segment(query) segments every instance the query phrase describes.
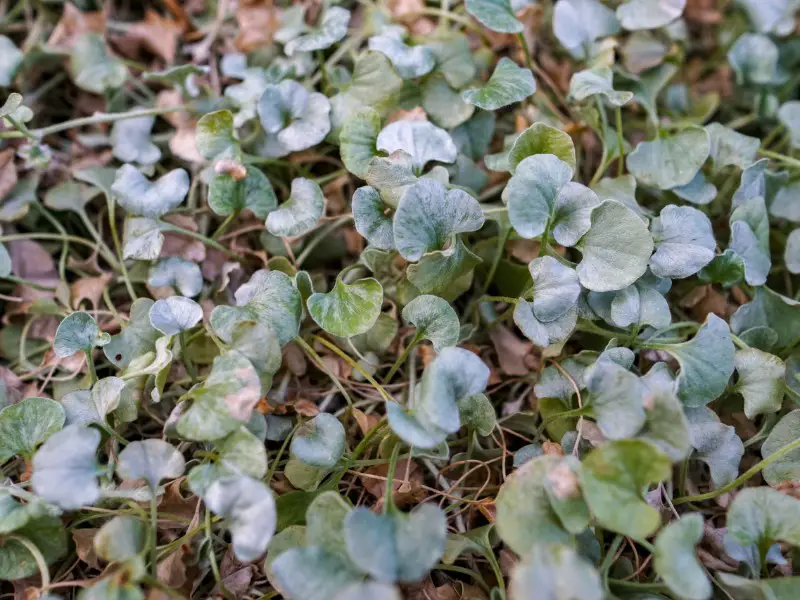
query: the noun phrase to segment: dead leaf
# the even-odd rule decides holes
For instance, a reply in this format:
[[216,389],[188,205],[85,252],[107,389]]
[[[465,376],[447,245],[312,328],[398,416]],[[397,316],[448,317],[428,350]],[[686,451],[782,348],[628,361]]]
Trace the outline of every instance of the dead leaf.
[[199,153],[196,146],[196,131],[194,126],[190,125],[186,126],[180,126],[169,140],[169,148],[172,153],[179,158],[188,162],[200,164],[204,162],[204,158]]
[[179,39],[183,29],[180,23],[164,16],[151,9],[147,9],[144,20],[131,25],[125,35],[127,39],[145,48],[162,59],[168,64],[173,64],[175,57]]
[[99,569],[98,557],[95,552],[93,542],[97,529],[93,528],[80,528],[72,530],[72,537],[75,544],[76,552],[80,560],[87,564],[90,568]]
[[302,416],[312,418],[320,413],[319,407],[316,404],[309,400],[304,398],[296,399],[293,404],[296,412]]
[[545,440],[542,445],[542,450],[545,455],[552,456],[563,456],[564,452],[560,444],[547,440]]
[[[178,256],[195,262],[202,263],[206,257],[206,248],[203,242],[181,234],[172,232],[164,232],[164,242],[161,252],[160,257]],[[198,226],[195,220],[190,216],[177,214],[164,216],[164,220],[182,228],[195,232],[198,231]]]
[[83,12],[71,3],[65,1],[63,11],[60,19],[48,40],[48,45],[62,50],[69,50],[82,37],[87,33],[93,32],[103,34],[105,30],[105,15],[101,12]]
[[289,370],[293,374],[298,377],[304,376],[307,371],[307,365],[305,357],[301,349],[295,343],[288,343],[283,350],[283,363]]
[[17,170],[14,161],[14,148],[8,148],[0,153],[0,199],[2,199],[13,189],[17,182]]
[[229,547],[222,559],[220,566],[220,573],[222,576],[222,582],[229,592],[236,597],[242,596],[247,592],[256,573],[256,567],[252,564],[248,563],[244,563],[236,559]]
[[522,376],[526,375],[530,372],[530,368],[526,363],[525,358],[533,349],[533,344],[529,341],[524,341],[503,324],[496,324],[489,329],[489,335],[495,348],[500,368],[505,374],[513,376]]
[[157,578],[165,585],[171,588],[175,589],[183,587],[187,580],[186,573],[186,565],[184,559],[187,554],[191,554],[191,550],[187,544],[182,544],[175,551],[168,555],[165,559],[158,563],[157,572]]
[[78,309],[83,300],[89,300],[93,308],[99,308],[100,304],[100,299],[105,289],[113,277],[110,273],[106,273],[97,277],[85,278],[80,279],[71,285],[71,301],[74,309]]
[[279,15],[271,0],[250,0],[241,2],[236,10],[236,18],[239,28],[234,44],[239,51],[247,53],[271,43],[274,34],[280,26]]
[[355,407],[352,411],[353,416],[357,423],[362,434],[365,435],[375,427],[381,420],[379,416],[375,414],[367,414]]
[[[427,493],[422,487],[423,481],[422,471],[417,463],[408,459],[404,459],[397,462],[392,488],[395,502],[398,506],[405,506],[417,503],[424,499]],[[386,482],[389,466],[386,464],[372,466],[364,472],[372,477],[361,477],[366,491],[376,498],[376,506],[382,506],[385,500]],[[408,478],[406,482],[406,474],[408,470]],[[375,479],[379,477],[384,479]]]
[[717,291],[710,285],[700,286],[695,288],[680,300],[681,307],[690,309],[689,312],[693,318],[699,322],[705,321],[707,315],[712,313],[726,320],[736,310],[735,306],[727,301],[726,297]]
[[0,365],[0,384],[2,384],[5,389],[5,393],[8,400],[11,404],[15,404],[19,402],[25,397],[24,392],[26,387],[24,382],[10,369],[4,366]]

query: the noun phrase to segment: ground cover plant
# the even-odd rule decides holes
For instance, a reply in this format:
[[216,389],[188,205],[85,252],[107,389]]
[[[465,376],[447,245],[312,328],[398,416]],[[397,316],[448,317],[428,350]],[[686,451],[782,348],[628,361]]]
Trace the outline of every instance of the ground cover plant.
[[794,0],[306,0],[293,4],[261,0],[57,1],[0,2],[0,579],[4,599],[290,598],[296,600],[796,600],[800,592],[800,369],[800,52]]

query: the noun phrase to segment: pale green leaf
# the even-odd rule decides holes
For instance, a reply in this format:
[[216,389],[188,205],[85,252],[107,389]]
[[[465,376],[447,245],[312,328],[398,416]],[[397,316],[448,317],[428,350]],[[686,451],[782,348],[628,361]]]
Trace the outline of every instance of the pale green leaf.
[[786,370],[784,362],[778,357],[754,348],[736,350],[734,361],[735,367],[738,374],[738,379],[735,389],[744,397],[744,413],[750,420],[761,414],[778,412],[782,404],[784,393],[784,377]]
[[345,433],[344,428],[339,420],[329,413],[321,413],[298,428],[292,440],[290,448],[293,455],[306,464],[314,467],[329,468],[334,467],[343,454],[345,446]]
[[73,510],[85,505],[91,505],[101,496],[97,480],[98,468],[96,461],[96,453],[101,437],[97,430],[77,425],[70,425],[50,437],[34,455],[32,463],[33,470],[31,481],[34,492],[46,501],[57,505],[66,510]]
[[311,180],[303,178],[296,178],[292,180],[290,197],[275,210],[269,213],[266,223],[268,231],[274,235],[282,237],[293,237],[305,234],[315,227],[325,210],[325,199],[322,191],[318,184]]
[[150,309],[149,315],[152,326],[165,335],[173,336],[190,329],[202,320],[203,314],[202,307],[193,300],[180,296],[172,296],[165,299],[157,300]]
[[32,458],[34,452],[38,446],[62,428],[65,422],[65,412],[61,405],[53,400],[37,397],[29,397],[16,404],[6,406],[0,413],[0,462],[5,462],[16,455],[20,455],[28,459]]
[[617,16],[623,28],[630,30],[654,29],[666,26],[681,16],[688,0],[627,0],[617,8]]
[[498,63],[488,82],[481,88],[465,90],[462,94],[463,99],[468,103],[479,107],[485,110],[495,110],[519,102],[532,95],[537,88],[531,70],[519,67],[514,61],[504,56]]
[[118,457],[117,472],[122,479],[129,480],[145,480],[154,491],[163,479],[174,479],[183,475],[185,467],[185,461],[183,455],[172,445],[160,439],[146,439],[139,441],[134,441],[124,448]]
[[514,174],[519,164],[526,158],[538,154],[551,154],[565,162],[574,170],[576,166],[575,148],[571,138],[567,133],[543,123],[539,122],[534,124],[519,135],[512,146],[508,157],[509,171]]
[[569,87],[569,95],[573,100],[582,101],[597,95],[603,95],[610,104],[618,107],[627,104],[633,97],[633,93],[629,91],[615,91],[613,85],[613,73],[609,67],[596,67],[573,74]]
[[284,49],[287,55],[291,56],[297,52],[310,52],[318,50],[324,50],[345,37],[350,19],[350,11],[337,6],[332,6],[327,8],[321,17],[317,26],[307,33],[291,40],[285,44]]
[[118,198],[120,206],[132,215],[154,219],[161,217],[179,206],[187,195],[190,186],[189,175],[184,169],[175,169],[158,179],[155,183],[151,183],[139,170],[129,164],[125,164],[117,171],[114,183],[111,189]]
[[513,599],[517,600],[601,600],[605,597],[599,575],[591,563],[568,545],[564,544],[553,544],[545,542],[536,546],[515,566],[511,576],[510,592]]
[[654,567],[671,591],[682,600],[708,600],[712,593],[711,583],[695,553],[695,547],[703,538],[703,520],[702,515],[696,513],[686,515],[668,525],[655,540]]
[[669,205],[661,210],[660,216],[651,221],[651,230],[656,250],[650,260],[650,268],[656,276],[677,279],[689,277],[710,263],[715,255],[716,242],[710,220],[705,214],[694,208]]
[[415,172],[420,173],[428,162],[433,161],[451,163],[455,161],[457,153],[454,143],[449,133],[427,121],[400,120],[389,124],[382,129],[377,138],[376,143],[377,149],[391,154],[401,150],[411,156],[412,166]]
[[710,151],[710,142],[708,133],[700,128],[688,128],[670,137],[663,137],[653,141],[641,142],[627,158],[627,168],[641,183],[664,190],[690,183],[708,158]]
[[465,5],[466,11],[486,27],[494,31],[502,33],[519,33],[523,31],[523,25],[516,17],[509,0],[466,0]]
[[311,295],[307,302],[309,313],[314,321],[327,332],[338,337],[350,337],[365,333],[373,326],[379,315],[383,300],[383,289],[380,283],[374,278],[367,278],[358,280],[351,284],[347,284],[339,277],[336,281],[333,290],[327,293],[316,293]]
[[443,348],[454,345],[459,341],[460,327],[458,315],[451,305],[443,299],[433,295],[420,295],[407,304],[403,309],[402,314],[403,321],[416,329],[416,338],[421,339],[426,339],[431,341],[436,352],[440,352]]

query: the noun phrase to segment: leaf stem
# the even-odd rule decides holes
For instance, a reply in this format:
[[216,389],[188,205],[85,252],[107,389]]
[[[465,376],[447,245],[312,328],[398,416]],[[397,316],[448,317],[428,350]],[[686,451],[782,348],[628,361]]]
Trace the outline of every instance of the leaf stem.
[[151,572],[154,579],[157,579],[157,572],[158,552],[157,543],[158,539],[157,528],[157,493],[156,486],[150,486],[150,515],[151,537],[150,553],[151,567]]
[[218,242],[199,233],[179,227],[167,222],[161,221],[159,225],[162,231],[167,231],[176,233],[197,239],[206,245],[220,251],[230,258],[238,260],[239,258],[236,254]]
[[352,399],[338,378],[326,367],[324,362],[314,348],[299,336],[297,336],[294,341],[299,345],[312,360],[320,370],[324,372],[339,390],[342,394],[350,407],[354,406]]
[[384,500],[383,515],[395,513],[396,509],[393,496],[394,478],[400,450],[401,443],[398,439],[392,450],[386,478],[386,488]]
[[93,356],[93,349],[85,351],[85,353],[87,360],[88,370],[90,378],[90,387],[97,383],[98,379],[96,371],[96,368]]
[[192,385],[196,384],[197,378],[197,372],[194,364],[188,354],[188,337],[185,330],[179,333],[179,338],[181,350],[181,356],[191,379]]
[[616,107],[616,127],[618,142],[618,176],[622,176],[625,168],[624,153],[624,141],[623,132],[622,111],[622,107]]
[[800,160],[790,157],[784,155],[779,153],[770,151],[765,149],[759,149],[758,152],[762,155],[769,158],[782,162],[788,166],[800,169]]
[[390,402],[394,401],[390,394],[359,364],[336,346],[330,342],[319,336],[313,335],[314,340],[319,342],[332,351],[345,361],[353,368],[360,372],[367,380],[379,393],[386,401]]
[[421,341],[422,337],[419,333],[416,333],[414,337],[401,354],[392,366],[385,378],[383,379],[384,383],[388,384],[399,369],[400,369],[407,359],[412,349]]
[[50,585],[50,575],[46,560],[40,550],[31,540],[24,536],[15,534],[12,534],[5,536],[7,541],[15,541],[24,546],[33,557],[40,572],[41,580],[42,581],[41,590],[46,590]]
[[208,545],[208,557],[211,569],[217,584],[220,593],[228,600],[233,600],[233,599],[223,582],[217,562],[213,546],[213,534],[212,530],[211,513],[207,506],[205,509],[204,522],[207,543]]
[[[71,129],[89,125],[112,122],[146,116],[161,115],[177,112],[188,112],[187,107],[180,104],[179,106],[161,107],[117,113],[97,113],[91,116],[74,119],[46,127],[32,130],[32,133],[38,138],[42,138],[48,135]],[[0,138],[7,137],[0,134]]]

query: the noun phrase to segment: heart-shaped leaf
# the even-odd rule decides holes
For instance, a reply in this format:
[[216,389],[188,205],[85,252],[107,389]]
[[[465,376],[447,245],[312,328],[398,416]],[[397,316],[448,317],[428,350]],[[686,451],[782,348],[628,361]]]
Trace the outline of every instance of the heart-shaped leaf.
[[81,214],[85,209],[85,205],[97,195],[97,190],[75,182],[69,181],[50,188],[45,196],[44,202],[47,207],[59,211],[71,211]]
[[519,102],[532,95],[536,89],[536,84],[532,72],[528,69],[520,68],[514,61],[504,56],[498,63],[488,82],[481,88],[465,90],[462,94],[464,101],[485,110],[495,110]]
[[649,392],[645,397],[645,409],[647,413],[647,421],[637,437],[651,443],[662,451],[674,462],[678,462],[687,458],[691,450],[691,434],[689,426],[683,407],[678,398],[674,378],[667,365],[662,362],[654,365],[642,379]]
[[734,499],[729,509],[727,517],[728,534],[742,546],[755,545],[760,548],[768,548],[773,542],[780,541],[787,542],[793,545],[800,545],[800,533],[796,525],[800,517],[800,500],[768,487],[743,489]]
[[341,157],[348,171],[361,178],[366,177],[370,162],[377,153],[376,147],[377,139],[381,129],[382,120],[378,112],[368,109],[348,117],[344,122],[339,136]]
[[133,558],[145,549],[147,541],[147,529],[139,519],[128,515],[122,515],[113,518],[105,523],[96,533],[93,540],[93,548],[98,557],[110,562],[122,562]]
[[101,94],[122,87],[128,76],[128,71],[123,62],[119,59],[109,54],[102,36],[96,33],[87,33],[79,37],[72,48],[70,59],[70,70],[75,84],[83,90],[96,94]]
[[257,111],[266,137],[260,150],[264,156],[277,157],[312,147],[322,141],[328,134],[331,128],[330,117],[331,106],[326,96],[316,92],[309,93],[300,83],[290,80],[285,80],[276,85],[267,85],[258,103]]
[[173,336],[190,329],[203,319],[203,309],[193,300],[180,296],[173,296],[168,298],[157,300],[150,309],[149,315],[152,326],[165,335]]
[[344,535],[348,554],[353,562],[363,571],[382,582],[413,582],[421,580],[436,563],[444,552],[447,528],[445,515],[439,507],[433,504],[424,504],[407,514],[398,513],[378,515],[363,507],[356,508],[345,519]]
[[315,29],[305,34],[291,40],[285,44],[284,50],[289,57],[298,52],[311,52],[319,50],[324,50],[345,37],[350,19],[350,11],[337,6],[331,6],[326,9]]
[[309,506],[306,512],[306,542],[312,546],[319,546],[330,552],[343,557],[346,556],[346,544],[344,536],[344,524],[347,517],[352,510],[352,506],[336,492],[326,491],[316,496]]
[[509,0],[466,0],[465,5],[466,11],[486,27],[494,31],[502,33],[519,33],[523,31],[523,25],[516,17]]
[[668,525],[658,536],[655,543],[654,564],[656,570],[671,591],[678,596],[687,600],[706,600],[711,597],[712,591],[711,583],[696,555],[695,548],[703,536],[703,518],[699,513],[686,515]]
[[147,218],[134,217],[126,219],[124,231],[123,259],[154,260],[159,257],[165,239],[161,232],[159,222],[153,219]]
[[150,139],[152,128],[155,122],[155,116],[144,116],[130,119],[125,119],[115,122],[112,128],[110,137],[114,156],[121,161],[127,163],[136,163],[144,165],[153,165],[161,159],[161,151]]
[[513,317],[515,323],[526,337],[530,339],[535,345],[543,349],[548,356],[558,353],[573,331],[577,323],[578,314],[577,307],[571,307],[561,316],[551,321],[543,322],[535,316],[533,303],[521,299],[514,310]]
[[440,127],[447,129],[455,128],[469,119],[475,111],[475,106],[464,98],[461,92],[451,87],[443,73],[436,73],[424,79],[421,91],[422,106],[429,118]]
[[744,33],[736,41],[728,52],[728,60],[736,75],[737,84],[746,85],[779,85],[788,79],[788,75],[779,64],[779,48],[767,35]]
[[105,357],[119,369],[127,369],[131,362],[154,350],[156,341],[162,334],[152,326],[149,314],[154,302],[148,298],[140,298],[135,301],[131,307],[129,320],[120,333],[112,337],[110,341],[104,348]]
[[748,222],[741,220],[731,222],[731,239],[728,247],[741,259],[744,266],[744,278],[747,283],[754,286],[760,286],[765,284],[771,267],[771,259],[768,252]]
[[134,441],[124,448],[118,457],[117,472],[120,477],[127,480],[145,480],[154,491],[163,479],[174,479],[183,475],[185,467],[185,461],[183,455],[172,445],[160,439],[146,439],[139,441]]
[[53,400],[37,397],[29,397],[17,404],[6,406],[0,413],[0,464],[19,454],[27,459],[31,459],[37,447],[51,436],[63,428],[65,421],[65,412],[61,405]]
[[574,170],[576,166],[575,148],[571,138],[567,133],[540,122],[534,124],[519,135],[515,141],[508,155],[508,170],[514,175],[518,166],[525,158],[539,154],[551,154],[565,162]]
[[389,58],[398,75],[404,79],[414,79],[426,75],[432,71],[436,65],[435,57],[432,51],[424,45],[410,46],[403,42],[401,35],[390,31],[369,38],[368,45],[370,50],[381,52]]
[[110,338],[109,334],[100,331],[95,319],[86,312],[79,311],[72,313],[62,320],[56,332],[53,347],[56,356],[63,358],[69,357],[80,351],[88,353],[96,346],[104,346],[109,342]]
[[710,142],[708,132],[699,128],[688,128],[671,137],[664,137],[650,142],[641,142],[627,158],[627,168],[641,183],[664,190],[690,183],[708,158],[710,151]]
[[698,273],[698,277],[701,281],[721,284],[724,287],[728,288],[744,280],[745,272],[745,267],[742,259],[733,249],[727,249],[722,254],[718,255],[705,267]]
[[577,301],[580,291],[580,287],[577,274],[574,269],[564,266],[552,257],[546,256],[532,260],[528,267],[533,281],[533,311],[536,318],[543,322],[551,322],[565,314]]
[[596,67],[575,73],[570,80],[569,95],[573,100],[582,101],[597,95],[603,95],[610,104],[618,107],[627,104],[633,97],[633,93],[629,91],[616,91],[613,86],[613,71],[607,67]]
[[443,348],[455,345],[458,341],[460,333],[460,326],[457,313],[446,300],[432,295],[420,295],[415,298],[403,308],[402,315],[404,322],[416,328],[416,338],[421,339],[427,339],[431,341],[436,352],[441,352]]
[[760,414],[773,413],[780,410],[784,394],[784,377],[786,370],[784,362],[778,357],[754,348],[750,348],[735,351],[734,363],[738,378],[735,389],[744,397],[744,411],[746,416],[751,419]]
[[376,145],[377,149],[391,154],[401,150],[407,153],[411,158],[412,167],[416,173],[421,173],[427,163],[431,161],[450,163],[455,161],[457,153],[454,143],[449,133],[427,121],[419,121],[401,120],[391,123],[382,129],[377,138]]
[[716,198],[718,191],[716,187],[712,183],[708,182],[702,171],[698,171],[694,178],[688,184],[672,188],[672,192],[682,199],[697,205],[705,205],[710,203]]
[[269,213],[266,223],[268,231],[274,235],[284,237],[293,237],[305,234],[315,227],[325,210],[325,199],[322,191],[318,184],[308,179],[302,178],[297,178],[292,180],[290,197],[275,210]]
[[270,389],[272,381],[272,375],[281,367],[281,348],[276,333],[270,328],[260,323],[249,321],[235,323],[232,330],[230,340],[230,349],[239,353],[246,357],[258,372],[264,389]]
[[368,242],[372,247],[388,250],[394,249],[394,238],[392,218],[385,213],[386,209],[377,190],[369,185],[356,189],[352,199],[352,209],[356,229]]
[[70,392],[63,397],[62,402],[66,415],[66,420],[69,425],[78,424],[105,423],[106,416],[118,408],[125,383],[122,379],[115,377],[106,377],[95,383],[91,390],[78,390]]
[[100,434],[97,430],[77,425],[70,425],[50,437],[35,454],[32,461],[33,471],[31,482],[34,492],[48,502],[53,503],[66,510],[73,510],[85,505],[91,505],[101,496],[97,480],[98,468],[95,454],[100,441]]
[[311,295],[307,302],[309,313],[314,321],[327,332],[338,337],[343,337],[347,338],[367,332],[375,323],[379,315],[383,300],[383,289],[380,283],[374,278],[361,279],[351,284],[347,284],[339,277],[336,281],[333,290],[327,293],[316,293]]
[[147,285],[155,287],[173,286],[183,295],[189,297],[197,296],[202,289],[203,278],[200,268],[195,262],[179,257],[162,258],[149,269]]
[[760,287],[755,290],[753,298],[749,303],[742,305],[730,319],[731,328],[735,334],[740,335],[747,330],[759,327],[770,328],[777,334],[776,341],[776,349],[784,348],[795,343],[800,333],[800,303],[779,294],[766,287]]
[[282,553],[272,562],[271,567],[280,589],[293,598],[300,600],[327,600],[341,590],[362,581],[363,575],[348,564],[344,557],[330,552],[319,546],[295,547]]
[[641,30],[654,29],[666,26],[680,17],[684,10],[687,0],[627,0],[618,7],[616,13],[622,27],[628,30]]
[[647,417],[643,400],[647,393],[647,386],[639,377],[609,360],[595,362],[586,379],[586,385],[590,395],[589,402],[600,429],[605,437],[613,440],[633,437],[643,428]]
[[686,414],[690,429],[691,443],[695,450],[693,457],[704,462],[708,465],[714,488],[719,488],[735,480],[738,474],[739,464],[744,453],[744,447],[733,426],[722,424],[716,414],[706,407],[686,409]]
[[662,209],[659,217],[652,220],[651,228],[656,250],[650,260],[650,268],[657,277],[682,278],[691,276],[710,263],[714,257],[716,242],[710,221],[704,213],[691,207],[679,207],[675,205],[668,205]]
[[606,36],[616,34],[620,29],[615,12],[597,0],[558,0],[555,5],[553,13],[553,31],[556,38],[575,58],[582,59],[588,58],[593,41]]
[[587,297],[588,302],[593,312],[610,324],[622,328],[627,328],[634,324],[645,325],[650,325],[657,328],[666,327],[671,323],[671,311],[665,295],[671,288],[671,280],[659,278],[648,272],[633,284],[616,292],[590,292]]
[[[800,410],[793,410],[781,418],[762,445],[761,450],[762,457],[766,459],[774,454],[790,443],[797,439],[797,432],[800,425]],[[780,456],[764,468],[763,475],[766,482],[771,486],[775,487],[785,482],[795,481],[800,471],[800,450],[793,450],[787,454]]]
[[792,3],[785,0],[736,0],[736,4],[745,10],[752,24],[759,33],[774,33],[780,36],[789,35],[793,29],[791,22],[790,22],[796,8]]
[[735,166],[744,169],[754,163],[761,141],[757,138],[741,134],[734,130],[717,123],[713,123],[705,127],[710,139],[710,156],[716,169],[720,169],[726,166]]
[[784,259],[787,268],[790,273],[796,274],[800,273],[800,228],[792,230],[787,239],[784,251]]
[[[208,205],[217,215],[226,216],[247,209],[260,219],[266,219],[268,214],[278,206],[278,201],[273,188],[269,180],[261,170],[251,166],[245,166],[245,177],[242,179],[233,172],[225,172],[215,175],[209,185]],[[217,167],[224,163],[219,161]]]
[[591,212],[591,226],[588,232],[580,241],[579,248],[583,254],[583,259],[576,269],[581,284],[589,290],[598,291],[612,291],[621,289],[631,284],[644,274],[654,246],[652,238],[646,226],[634,212],[620,203],[613,201],[605,201]]
[[569,600],[575,598],[583,600],[600,600],[604,597],[600,577],[593,565],[568,545],[545,543],[534,547],[515,567],[512,573],[510,589],[512,596],[516,600]]
[[293,455],[307,465],[324,468],[333,468],[343,455],[345,446],[345,433],[344,428],[339,420],[329,413],[321,413],[298,428],[292,440],[290,448]]
[[190,184],[188,173],[182,169],[175,169],[158,179],[155,183],[151,183],[139,170],[129,164],[125,164],[117,171],[112,190],[119,200],[120,204],[129,214],[154,219],[158,218],[166,214],[181,204],[189,190]]
[[233,114],[228,110],[220,110],[203,115],[198,121],[196,128],[196,143],[197,149],[202,156],[208,159],[237,159],[240,153],[239,141],[236,137]]

